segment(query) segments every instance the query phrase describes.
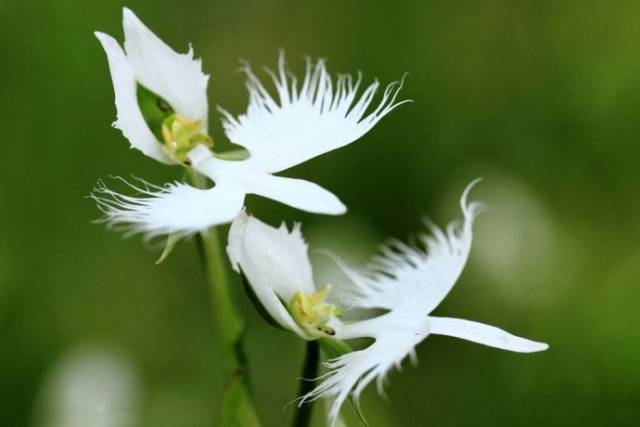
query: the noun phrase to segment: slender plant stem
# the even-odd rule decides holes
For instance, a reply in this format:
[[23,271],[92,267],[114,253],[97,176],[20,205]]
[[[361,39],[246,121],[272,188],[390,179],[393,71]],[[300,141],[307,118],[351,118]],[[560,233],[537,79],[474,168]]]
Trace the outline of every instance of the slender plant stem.
[[[310,392],[315,386],[315,380],[318,374],[318,367],[320,355],[320,347],[318,342],[314,340],[315,341],[307,341],[305,359],[302,370],[300,387],[299,388],[298,396],[303,396]],[[308,427],[310,424],[313,406],[313,401],[311,401],[299,406],[294,417],[293,427]]]
[[225,366],[229,373],[234,374],[243,367],[242,359],[235,349],[242,339],[243,327],[242,321],[236,312],[228,285],[228,273],[217,229],[213,227],[201,233],[202,249],[206,271],[213,314],[223,346],[223,354]]
[[[211,306],[221,345],[227,379],[223,396],[220,427],[256,427],[260,425],[249,391],[246,362],[242,349],[242,343],[244,331],[243,323],[234,306],[232,295],[229,288],[229,278],[227,262],[217,229],[213,227],[199,234],[199,244],[208,282]],[[190,169],[190,177],[193,184],[201,189],[204,185],[203,178]]]

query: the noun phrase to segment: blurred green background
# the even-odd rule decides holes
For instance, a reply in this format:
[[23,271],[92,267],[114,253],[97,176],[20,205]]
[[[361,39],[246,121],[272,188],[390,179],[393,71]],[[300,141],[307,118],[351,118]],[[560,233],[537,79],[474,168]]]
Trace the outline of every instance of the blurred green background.
[[[349,207],[349,214],[338,218],[313,216],[255,197],[247,201],[253,212],[273,224],[299,219],[312,246],[330,248],[354,263],[364,262],[384,237],[405,237],[420,230],[423,214],[442,225],[458,215],[457,201],[465,185],[478,175],[485,179],[472,194],[492,207],[478,219],[469,267],[437,314],[479,320],[552,345],[548,352],[530,355],[509,353],[445,337],[431,337],[418,347],[419,365],[391,375],[385,400],[369,387],[362,402],[372,426],[587,426],[640,425],[640,265],[639,222],[640,2],[634,1],[316,1],[128,1],[127,3],[151,29],[180,52],[191,42],[211,77],[209,102],[240,114],[247,98],[237,60],[274,67],[279,47],[286,50],[289,66],[300,75],[305,55],[327,58],[331,72],[364,72],[365,80],[394,81],[409,72],[403,95],[416,101],[395,111],[357,143],[288,171],[286,175],[310,179],[335,192]],[[167,262],[156,267],[157,248],[90,223],[100,213],[86,196],[99,178],[135,175],[159,184],[181,174],[130,149],[120,133],[109,126],[116,114],[105,56],[92,32],[99,29],[122,39],[121,2],[0,1],[0,110],[4,137],[0,192],[0,426],[211,426],[216,415],[224,378],[206,291],[193,242],[181,242]],[[250,325],[247,341],[258,407],[266,426],[288,426],[304,346],[297,338],[267,327],[239,291],[240,307]],[[213,138],[224,140],[217,114],[212,107]],[[100,413],[83,413],[85,400],[105,405]],[[326,260],[318,259],[318,276],[332,275]]]

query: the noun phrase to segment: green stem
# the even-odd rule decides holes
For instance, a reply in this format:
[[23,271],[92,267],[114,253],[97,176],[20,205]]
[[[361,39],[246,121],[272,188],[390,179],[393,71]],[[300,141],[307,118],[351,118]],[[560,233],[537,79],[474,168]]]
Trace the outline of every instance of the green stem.
[[202,241],[202,249],[209,287],[211,304],[219,335],[223,345],[223,354],[225,366],[228,372],[234,374],[238,370],[243,368],[241,359],[237,353],[236,348],[241,341],[244,328],[242,321],[236,312],[228,285],[228,273],[217,229],[213,227],[200,234]]
[[[246,362],[242,349],[242,343],[244,332],[243,323],[234,306],[232,297],[229,287],[229,278],[226,259],[217,228],[213,227],[200,234],[199,243],[208,281],[211,306],[223,354],[223,358],[227,379],[222,401],[221,422],[220,427],[259,427],[260,424],[250,396]],[[204,185],[202,178],[190,168],[190,177],[193,184],[201,189]]]
[[[320,355],[320,348],[318,342],[314,340],[315,341],[307,341],[305,359],[302,371],[300,388],[299,389],[298,396],[303,396],[310,392],[315,386],[316,380],[318,373],[318,367]],[[308,427],[310,424],[313,406],[313,400],[298,407],[293,422],[293,427]]]

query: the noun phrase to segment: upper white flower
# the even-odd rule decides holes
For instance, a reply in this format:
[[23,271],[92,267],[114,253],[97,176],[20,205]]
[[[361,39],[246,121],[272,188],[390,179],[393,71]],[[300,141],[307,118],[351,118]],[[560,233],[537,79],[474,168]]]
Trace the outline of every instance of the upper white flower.
[[[344,400],[351,394],[357,399],[364,388],[376,378],[380,392],[386,373],[408,356],[415,358],[415,347],[430,334],[447,335],[514,352],[534,352],[548,349],[546,344],[518,337],[496,327],[461,319],[431,316],[431,312],[438,306],[455,284],[465,265],[471,248],[473,220],[479,209],[477,203],[467,203],[467,195],[473,183],[463,193],[461,204],[464,219],[462,224],[452,222],[445,231],[433,226],[430,235],[420,235],[419,243],[423,248],[411,247],[397,240],[384,247],[381,254],[365,269],[353,270],[341,264],[350,281],[341,292],[341,300],[331,303],[312,298],[320,292],[313,282],[306,244],[297,224],[290,233],[284,225],[277,229],[271,227],[250,216],[242,215],[235,220],[230,230],[228,252],[235,269],[243,271],[255,293],[274,320],[307,340],[329,335],[337,339],[374,338],[373,344],[361,350],[345,354],[328,362],[329,372],[317,388],[302,398],[302,402],[323,396],[333,398],[329,420],[334,423]],[[352,322],[341,322],[338,317],[341,311],[355,308],[382,309],[385,313],[376,317]],[[310,325],[304,314],[314,313],[312,309],[329,314],[323,319],[326,323]],[[301,315],[295,301],[302,293],[312,300]]]
[[[132,146],[150,157],[167,164],[186,164],[215,182],[215,187],[203,190],[177,182],[161,187],[145,185],[137,197],[121,195],[99,185],[93,196],[105,212],[109,224],[126,224],[132,233],[141,232],[149,236],[172,233],[183,235],[200,231],[214,225],[229,222],[241,211],[246,194],[257,194],[306,211],[327,214],[342,214],[347,210],[335,195],[315,184],[304,180],[271,175],[355,141],[367,132],[383,117],[400,104],[395,100],[402,85],[399,81],[388,86],[377,106],[369,108],[380,85],[376,80],[358,96],[361,79],[342,74],[335,80],[328,74],[323,61],[307,62],[307,70],[301,85],[286,69],[283,55],[281,55],[277,72],[268,71],[275,85],[277,100],[272,97],[248,66],[244,66],[249,94],[249,105],[246,113],[236,117],[221,109],[225,133],[232,142],[247,149],[249,157],[242,160],[228,160],[208,149],[214,143],[208,132],[207,75],[203,74],[200,59],[194,59],[192,50],[185,54],[178,54],[156,36],[126,7],[123,12],[124,51],[114,38],[104,33],[96,33],[107,55],[115,92],[117,119],[114,126],[121,130]],[[148,101],[150,95],[152,104],[155,99],[160,117],[146,116],[140,104]]]

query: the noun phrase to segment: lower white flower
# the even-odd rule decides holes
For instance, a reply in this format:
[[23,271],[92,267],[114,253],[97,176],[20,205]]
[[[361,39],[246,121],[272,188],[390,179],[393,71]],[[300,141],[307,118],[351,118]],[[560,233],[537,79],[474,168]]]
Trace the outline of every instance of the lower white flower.
[[202,72],[201,60],[194,58],[192,49],[186,55],[175,52],[142,23],[131,11],[125,8],[123,14],[124,50],[113,37],[100,32],[96,34],[107,55],[114,88],[117,117],[114,126],[121,130],[133,148],[160,162],[191,167],[214,182],[215,188],[199,189],[180,183],[172,183],[161,188],[149,187],[136,197],[120,195],[99,185],[93,196],[105,213],[105,222],[114,225],[123,224],[150,237],[170,233],[178,236],[198,232],[211,226],[229,222],[241,211],[246,194],[257,194],[308,212],[337,215],[346,212],[344,204],[332,193],[314,183],[299,179],[280,177],[274,174],[351,143],[363,136],[383,117],[403,102],[396,101],[402,82],[394,82],[387,87],[377,105],[371,105],[381,84],[373,82],[360,93],[360,80],[344,74],[333,80],[322,60],[313,63],[308,59],[306,73],[301,83],[287,70],[282,53],[276,72],[269,70],[278,98],[273,98],[248,66],[244,66],[249,94],[249,103],[246,113],[235,117],[221,108],[224,130],[230,141],[244,148],[234,155],[213,153],[214,139],[209,135],[207,88],[209,77]]
[[[336,339],[374,338],[374,342],[364,349],[345,354],[327,362],[329,370],[318,387],[301,399],[301,404],[319,397],[333,398],[329,416],[331,425],[337,419],[341,405],[350,395],[357,399],[365,387],[375,379],[381,392],[385,377],[392,367],[398,367],[407,356],[415,358],[415,347],[430,334],[447,335],[506,350],[524,353],[542,351],[549,347],[545,344],[518,337],[498,328],[467,320],[439,317],[429,315],[447,295],[459,277],[465,265],[471,248],[473,221],[481,206],[476,203],[467,203],[467,195],[474,182],[465,191],[461,199],[463,223],[450,223],[445,232],[432,225],[430,235],[421,235],[419,239],[423,249],[409,246],[399,241],[394,241],[382,249],[382,253],[365,269],[353,270],[340,263],[350,280],[346,289],[341,289],[341,300],[327,306],[316,306],[317,310],[326,315],[311,327],[296,315],[295,294],[317,295],[318,289],[313,283],[306,245],[297,224],[290,233],[283,224],[278,230],[246,215],[239,217],[233,224],[230,232],[228,252],[236,270],[241,269],[264,307],[277,322],[306,339],[312,339],[329,335]],[[381,309],[387,311],[380,316],[352,322],[342,322],[337,316],[343,311],[354,308]]]
[[290,232],[283,223],[279,228],[272,227],[243,212],[233,222],[230,229],[227,251],[234,269],[243,273],[260,303],[270,317],[281,326],[292,331],[304,339],[311,340],[321,337],[335,335],[335,327],[339,322],[340,309],[327,301],[332,286],[316,287],[312,275],[312,269],[308,256],[308,247],[301,234],[300,224],[296,224]]

